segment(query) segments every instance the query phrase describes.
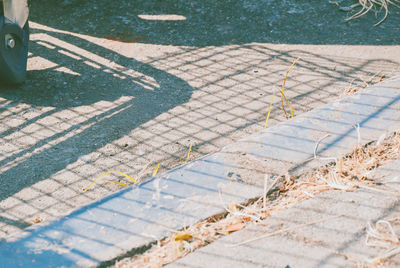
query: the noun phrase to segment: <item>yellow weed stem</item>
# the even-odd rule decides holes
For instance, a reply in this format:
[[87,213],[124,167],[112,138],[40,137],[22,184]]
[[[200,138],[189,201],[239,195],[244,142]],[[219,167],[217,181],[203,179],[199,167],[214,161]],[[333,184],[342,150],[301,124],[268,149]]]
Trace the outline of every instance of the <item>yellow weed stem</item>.
[[284,93],[285,84],[289,73],[290,71],[294,66],[300,59],[301,58],[297,58],[292,64],[289,68],[287,72],[286,73],[282,86],[281,93],[281,105],[287,119],[289,118],[287,114],[286,110],[284,106],[283,100],[284,98],[286,102],[290,109],[291,109],[292,117],[294,116],[294,112],[293,108],[291,104],[286,97]]
[[191,153],[192,147],[192,143],[189,148],[189,149],[186,160],[185,159],[185,163],[187,163],[189,159]]
[[[94,180],[93,180],[91,184],[82,190],[85,192],[90,189],[93,185],[106,176],[112,173],[117,173],[129,179],[135,184],[138,182],[130,176],[122,172],[118,171],[107,171]],[[116,184],[122,185],[128,187],[128,185],[123,183],[110,181],[106,181],[106,182]]]
[[154,170],[152,176],[153,177],[155,177],[158,171],[160,164],[157,164],[157,165]]
[[265,123],[264,128],[267,128],[267,126],[270,115],[273,103],[274,97],[274,95],[273,95],[270,103],[266,119]]
[[109,181],[107,180],[103,182],[115,184],[127,187],[129,187],[129,185],[127,185],[127,184],[115,181]]

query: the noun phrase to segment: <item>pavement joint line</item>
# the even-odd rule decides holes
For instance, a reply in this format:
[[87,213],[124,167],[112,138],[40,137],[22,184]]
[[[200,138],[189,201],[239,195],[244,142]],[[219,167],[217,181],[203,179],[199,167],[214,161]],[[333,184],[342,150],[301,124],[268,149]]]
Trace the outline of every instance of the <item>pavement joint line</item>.
[[[56,266],[94,266],[115,258],[135,248],[139,248],[149,244],[170,234],[172,230],[177,230],[206,218],[224,211],[219,192],[226,203],[242,203],[262,195],[265,174],[283,175],[288,172],[295,176],[309,171],[327,162],[313,157],[315,142],[327,133],[332,133],[320,145],[317,153],[319,157],[341,156],[351,151],[358,142],[357,133],[353,126],[360,123],[361,143],[366,143],[377,139],[384,133],[391,132],[400,128],[400,76],[391,79],[370,87],[355,95],[346,97],[261,131],[227,146],[215,153],[208,155],[162,174],[144,183],[127,188],[75,211],[69,215],[58,219],[33,226],[0,242],[0,267],[26,266],[33,267]],[[264,164],[256,163],[255,158]],[[237,176],[228,176],[232,172]]]

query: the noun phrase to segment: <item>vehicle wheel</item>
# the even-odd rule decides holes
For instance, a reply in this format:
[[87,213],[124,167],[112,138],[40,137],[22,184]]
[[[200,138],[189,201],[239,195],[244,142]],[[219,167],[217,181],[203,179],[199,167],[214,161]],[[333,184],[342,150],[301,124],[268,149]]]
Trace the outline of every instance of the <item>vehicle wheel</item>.
[[9,83],[16,84],[24,82],[26,78],[26,72],[28,52],[29,32],[29,26],[28,21],[22,30],[17,24],[11,23],[6,23],[4,16],[0,18],[0,80]]

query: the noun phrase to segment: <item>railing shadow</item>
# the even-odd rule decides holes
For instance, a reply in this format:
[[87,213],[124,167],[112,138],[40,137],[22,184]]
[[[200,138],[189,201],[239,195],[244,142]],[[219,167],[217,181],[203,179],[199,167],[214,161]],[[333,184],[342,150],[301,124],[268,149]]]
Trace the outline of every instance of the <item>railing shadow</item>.
[[[52,219],[122,188],[108,184],[98,184],[90,192],[81,191],[96,177],[109,170],[119,170],[135,175],[148,163],[160,163],[168,169],[184,162],[190,143],[196,157],[209,153],[243,136],[261,129],[265,121],[265,109],[282,83],[283,76],[295,58],[302,58],[287,81],[287,94],[294,107],[296,115],[326,103],[341,95],[341,91],[352,83],[356,86],[364,83],[361,78],[386,75],[398,70],[399,61],[384,59],[362,59],[345,53],[341,55],[318,51],[311,47],[278,47],[268,43],[311,44],[393,44],[399,41],[396,31],[388,31],[389,26],[398,22],[397,16],[390,16],[384,29],[371,28],[376,19],[368,15],[365,19],[341,25],[341,20],[345,15],[316,1],[284,5],[283,1],[248,2],[248,6],[242,1],[161,1],[67,1],[63,2],[36,0],[32,9],[32,40],[30,50],[28,80],[25,85],[15,88],[0,87],[0,196],[1,208],[0,221],[0,238],[24,228],[36,217]],[[177,14],[186,17],[185,21],[150,21],[137,16],[149,13],[160,14]],[[157,46],[152,47],[154,55],[147,51],[140,61],[140,45],[161,45],[180,46],[161,53],[157,52]],[[277,96],[271,113],[270,126],[284,119]],[[136,43],[127,47],[109,40]],[[324,19],[318,15],[322,10],[327,11]],[[291,16],[282,16],[287,11]]]
[[[126,56],[115,51],[99,41],[88,36],[62,31],[31,22],[33,28],[30,57],[31,70],[27,84],[19,88],[1,88],[0,97],[4,100],[0,136],[3,142],[0,163],[2,167],[0,197],[6,205],[2,217],[24,224],[37,215],[52,217],[118,190],[114,185],[96,185],[94,192],[83,193],[82,189],[100,174],[110,170],[121,170],[131,174],[137,173],[149,162],[160,163],[167,169],[183,162],[190,143],[195,144],[193,152],[200,156],[211,152],[232,141],[229,137],[265,120],[265,108],[287,68],[296,56],[304,59],[296,67],[298,71],[292,81],[288,81],[290,89],[287,93],[297,114],[326,103],[341,94],[337,89],[352,83],[362,83],[359,77],[368,77],[379,67],[383,73],[390,73],[397,65],[396,61],[380,60],[361,60],[345,57],[331,57],[300,49],[281,50],[262,44],[205,48],[179,48],[175,52],[149,59],[145,63]],[[277,97],[271,115],[270,126],[284,119]],[[50,178],[56,186],[47,191],[45,184]],[[9,213],[20,206],[26,207],[23,213]],[[50,201],[41,201],[44,196],[49,197]],[[69,199],[62,198],[67,191]]]

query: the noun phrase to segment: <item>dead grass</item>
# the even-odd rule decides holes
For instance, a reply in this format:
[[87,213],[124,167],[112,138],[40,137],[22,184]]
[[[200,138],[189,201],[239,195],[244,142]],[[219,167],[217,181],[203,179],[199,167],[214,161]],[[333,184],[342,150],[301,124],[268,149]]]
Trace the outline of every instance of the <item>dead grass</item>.
[[[383,189],[374,188],[372,182],[368,181],[367,176],[370,171],[386,162],[400,157],[400,135],[396,133],[388,138],[383,137],[375,143],[364,146],[359,146],[350,154],[343,158],[330,158],[333,162],[310,173],[297,178],[287,175],[282,177],[272,178],[266,173],[264,187],[264,195],[257,200],[252,201],[245,205],[237,204],[231,204],[225,208],[226,212],[209,218],[203,221],[187,227],[183,230],[177,231],[168,237],[159,241],[144,253],[133,257],[124,259],[116,263],[114,267],[159,267],[172,262],[184,256],[197,249],[233,232],[240,230],[250,224],[260,224],[272,214],[287,208],[306,199],[311,198],[320,193],[331,189],[350,191],[360,187],[370,187],[378,191],[388,191]],[[280,91],[281,95],[281,107],[287,120],[294,116],[293,105],[286,97],[284,91],[289,72],[299,60],[298,57],[292,64],[287,71]],[[372,83],[380,82],[385,78],[379,72],[365,80],[359,78],[362,84],[354,88],[351,83],[348,89],[344,91],[343,95],[351,95],[368,86]],[[315,147],[314,157],[318,158],[316,152],[319,144],[325,137],[321,137]],[[273,99],[268,110],[265,126],[266,128],[271,110]],[[285,111],[284,101],[291,111],[291,116]],[[240,243],[248,243],[258,238]],[[266,234],[267,237],[275,234]],[[189,158],[191,146],[188,153]],[[312,222],[305,225],[316,223]]]
[[[376,142],[365,146],[357,146],[353,152],[345,157],[333,157],[328,159],[335,160],[329,164],[310,173],[297,178],[287,175],[282,177],[272,178],[267,174],[265,176],[264,195],[257,200],[251,201],[247,205],[231,204],[225,208],[226,213],[214,216],[176,232],[166,238],[159,241],[144,253],[133,257],[124,259],[116,263],[114,267],[159,267],[177,260],[195,250],[233,232],[238,231],[250,224],[260,224],[272,214],[287,208],[306,199],[312,198],[321,192],[334,189],[339,190],[350,191],[360,187],[367,187],[377,191],[383,191],[393,194],[400,194],[383,189],[376,188],[372,181],[368,181],[368,173],[378,166],[395,159],[400,158],[400,135],[396,133],[392,136],[387,138],[383,136]],[[289,72],[300,59],[296,59],[289,68],[287,72],[280,90],[281,96],[281,107],[287,119],[294,116],[293,105],[286,97],[284,93],[285,85]],[[356,87],[351,86],[342,94],[351,95],[368,86],[372,83],[380,82],[385,78],[379,72],[365,80],[359,78],[362,84]],[[316,142],[314,157],[319,158],[316,154],[319,143],[326,137],[322,137]],[[271,100],[264,128],[266,127],[271,110],[272,102]],[[291,111],[291,116],[285,111],[284,101]],[[248,243],[258,238],[254,238],[239,244]],[[318,221],[305,224],[307,225],[314,224]],[[265,236],[276,235],[272,233]],[[222,204],[226,203],[221,199]],[[190,155],[190,147],[188,155]],[[324,221],[328,219],[320,219]]]
[[348,95],[353,95],[358,92],[362,89],[370,86],[383,81],[385,79],[385,75],[381,73],[383,71],[379,71],[367,77],[358,77],[357,79],[353,79],[348,86],[341,95],[341,97],[350,96]]
[[353,11],[358,8],[358,11],[354,14],[345,20],[346,22],[352,20],[359,18],[372,11],[376,11],[375,12],[376,17],[379,10],[384,10],[385,13],[383,18],[377,22],[374,26],[377,26],[381,24],[387,17],[389,13],[389,6],[394,6],[400,8],[400,1],[398,0],[358,0],[358,2],[350,6],[345,7],[341,7],[339,1],[331,1],[329,2],[335,4],[340,7],[339,8],[340,10],[348,12],[349,11]]
[[[187,227],[183,230],[177,231],[168,237],[158,242],[150,249],[142,254],[116,262],[115,267],[160,267],[176,260],[199,248],[204,246],[228,234],[239,230],[250,224],[262,224],[262,221],[271,215],[306,199],[311,198],[320,193],[331,189],[346,191],[350,191],[360,188],[366,188],[400,196],[400,193],[391,190],[383,185],[378,185],[368,178],[368,174],[377,167],[393,160],[400,158],[400,133],[395,133],[389,137],[382,136],[378,141],[364,146],[358,146],[349,154],[344,157],[338,157],[329,164],[299,177],[293,177],[289,175],[272,179],[266,174],[264,191],[265,195],[245,206],[237,204],[231,204],[226,208],[226,213],[212,217],[203,221]],[[395,251],[372,261],[375,265],[399,252]]]

